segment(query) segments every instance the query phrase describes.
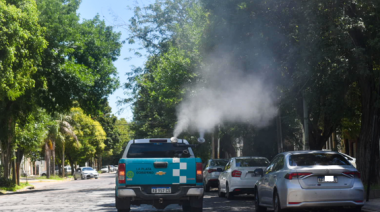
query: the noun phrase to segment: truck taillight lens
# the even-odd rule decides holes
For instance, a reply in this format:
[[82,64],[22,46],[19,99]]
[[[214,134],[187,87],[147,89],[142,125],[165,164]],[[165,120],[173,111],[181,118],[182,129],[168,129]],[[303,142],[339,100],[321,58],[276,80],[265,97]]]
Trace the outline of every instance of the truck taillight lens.
[[118,176],[119,184],[125,184],[126,182],[125,173],[126,169],[126,165],[123,163],[122,163],[118,165]]
[[242,172],[237,170],[233,170],[235,171],[232,171],[231,175],[233,176],[231,177],[241,177]]
[[214,169],[210,169],[209,168],[208,173],[216,172],[218,170]]
[[297,178],[299,177],[311,175],[313,173],[304,173],[298,172],[300,173],[289,173],[285,175],[285,178],[289,180],[292,180],[293,178]]
[[342,174],[351,175],[360,179],[361,178],[361,174],[359,172],[355,171],[351,172],[342,172],[344,173]]
[[203,177],[202,170],[203,166],[202,163],[196,163],[196,182],[198,183],[202,183],[203,181]]

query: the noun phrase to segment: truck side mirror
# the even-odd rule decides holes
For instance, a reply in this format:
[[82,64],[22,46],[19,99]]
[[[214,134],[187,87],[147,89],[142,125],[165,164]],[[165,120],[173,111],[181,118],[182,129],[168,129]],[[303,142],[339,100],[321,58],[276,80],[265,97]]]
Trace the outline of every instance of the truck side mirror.
[[254,170],[254,175],[257,176],[263,176],[263,169],[259,168],[259,169]]

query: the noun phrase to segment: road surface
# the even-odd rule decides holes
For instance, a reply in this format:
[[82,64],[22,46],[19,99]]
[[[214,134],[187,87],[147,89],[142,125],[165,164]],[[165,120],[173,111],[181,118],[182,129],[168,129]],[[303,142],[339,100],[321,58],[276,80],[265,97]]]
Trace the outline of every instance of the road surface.
[[[30,191],[12,193],[4,195],[0,195],[0,211],[5,211],[9,212],[14,211],[24,212],[25,211],[52,211],[56,212],[103,211],[116,212],[114,199],[115,173],[109,173],[107,174],[101,174],[99,179],[80,180],[76,180],[61,182],[40,182],[32,183],[36,188]],[[230,201],[224,198],[218,198],[216,190],[205,193],[204,200],[204,212],[218,212],[227,211],[254,212],[254,200],[253,196],[238,196],[233,200]],[[138,207],[133,206],[131,211],[142,211],[146,212],[161,211],[147,205],[143,205]],[[171,205],[162,211],[181,212],[182,208],[177,205]]]

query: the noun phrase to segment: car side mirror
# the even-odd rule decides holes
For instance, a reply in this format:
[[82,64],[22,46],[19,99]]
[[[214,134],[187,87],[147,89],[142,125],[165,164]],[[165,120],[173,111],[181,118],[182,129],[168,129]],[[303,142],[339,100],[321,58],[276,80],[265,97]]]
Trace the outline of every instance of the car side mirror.
[[257,176],[263,176],[264,174],[263,173],[263,169],[259,168],[259,169],[254,170],[254,175]]
[[223,168],[217,168],[218,173],[219,172],[223,172],[224,171]]

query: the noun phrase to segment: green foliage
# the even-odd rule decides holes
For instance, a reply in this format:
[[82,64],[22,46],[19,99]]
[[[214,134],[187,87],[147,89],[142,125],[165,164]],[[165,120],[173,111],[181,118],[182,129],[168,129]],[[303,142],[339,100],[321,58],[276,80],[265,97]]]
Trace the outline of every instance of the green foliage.
[[[14,182],[10,179],[7,179],[3,177],[0,177],[0,187],[13,187],[15,186]],[[0,189],[3,190],[7,190],[5,189]]]
[[47,43],[44,37],[45,29],[39,25],[38,20],[39,13],[35,1],[31,0],[12,1],[0,0],[0,62],[0,101],[4,101],[6,99],[14,100],[21,96],[26,90],[34,87],[34,81],[32,78],[32,74],[36,72],[41,59],[41,54]]

